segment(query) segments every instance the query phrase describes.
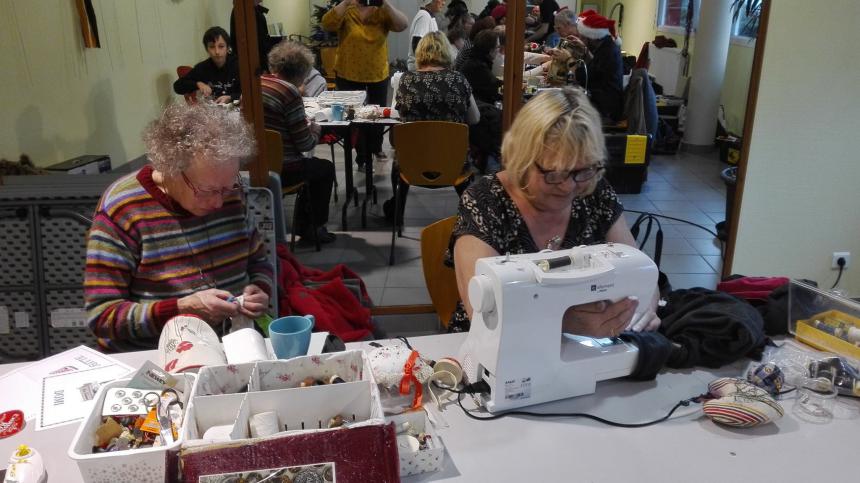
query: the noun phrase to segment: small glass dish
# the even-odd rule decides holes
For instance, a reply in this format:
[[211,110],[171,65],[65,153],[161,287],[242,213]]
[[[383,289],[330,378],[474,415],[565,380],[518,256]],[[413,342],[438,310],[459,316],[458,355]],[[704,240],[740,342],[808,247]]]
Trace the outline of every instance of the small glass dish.
[[837,393],[833,388],[823,391],[818,388],[802,387],[798,387],[797,394],[793,408],[793,413],[801,419],[808,422],[819,424],[824,424],[829,422],[833,419],[835,402]]

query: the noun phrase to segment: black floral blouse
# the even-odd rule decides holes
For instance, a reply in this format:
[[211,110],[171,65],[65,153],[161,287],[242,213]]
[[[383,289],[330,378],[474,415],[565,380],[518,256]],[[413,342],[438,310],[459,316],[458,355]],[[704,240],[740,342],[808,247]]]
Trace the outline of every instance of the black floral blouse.
[[[453,251],[456,240],[463,235],[473,235],[487,244],[500,254],[513,254],[534,253],[543,248],[536,245],[519,210],[496,175],[480,178],[466,190],[460,200],[458,218],[454,227],[445,259],[446,264],[453,267]],[[607,232],[624,211],[612,187],[602,178],[591,195],[574,199],[571,208],[571,219],[560,248],[565,249],[581,245],[591,245],[605,242]],[[449,332],[469,331],[470,322],[462,304],[458,302],[457,309],[454,313],[448,327]]]
[[396,95],[397,110],[404,121],[436,120],[465,123],[472,89],[468,82],[463,75],[455,71],[445,69],[437,71],[421,71],[407,72],[402,75]]

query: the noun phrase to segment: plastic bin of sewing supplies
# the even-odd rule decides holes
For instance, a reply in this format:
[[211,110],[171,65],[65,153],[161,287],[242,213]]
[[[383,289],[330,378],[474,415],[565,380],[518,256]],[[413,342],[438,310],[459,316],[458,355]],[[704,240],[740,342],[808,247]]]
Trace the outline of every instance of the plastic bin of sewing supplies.
[[837,354],[860,362],[860,304],[852,300],[792,279],[789,289],[789,309],[788,317],[789,331],[798,340],[818,349]]
[[[201,369],[199,389],[188,406],[183,436],[184,446],[190,446],[237,441],[246,439],[335,429],[339,427],[354,427],[385,422],[378,389],[373,377],[367,357],[362,350],[341,352],[229,366],[214,366]],[[340,418],[342,424],[333,423],[334,418]]]
[[[102,423],[102,408],[109,389],[126,387],[131,379],[120,379],[101,386],[96,396],[92,411],[80,425],[68,450],[68,456],[77,462],[83,481],[90,483],[111,483],[123,481],[132,481],[144,483],[165,481],[167,451],[179,449],[183,441],[183,427],[177,428],[178,439],[170,445],[100,453],[92,453],[95,432]],[[185,408],[192,398],[196,385],[196,374],[184,373],[175,375],[177,379],[176,389],[182,393],[181,400]],[[187,411],[183,418],[182,427],[187,423]]]
[[[434,430],[424,410],[418,410],[400,414],[388,416],[386,420],[395,424],[401,477],[423,473],[439,471],[443,467],[445,449],[443,443]],[[417,440],[422,435],[426,436],[424,445],[416,449],[414,441],[410,441],[406,436],[411,436]]]

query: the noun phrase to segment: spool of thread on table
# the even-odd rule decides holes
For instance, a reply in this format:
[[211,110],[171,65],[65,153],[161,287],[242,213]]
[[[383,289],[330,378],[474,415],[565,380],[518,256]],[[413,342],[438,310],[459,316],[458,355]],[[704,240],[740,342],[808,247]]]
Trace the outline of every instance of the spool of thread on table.
[[449,357],[445,357],[436,361],[436,363],[433,367],[435,373],[447,372],[453,375],[454,379],[458,385],[462,380],[463,375],[462,368],[458,361]]

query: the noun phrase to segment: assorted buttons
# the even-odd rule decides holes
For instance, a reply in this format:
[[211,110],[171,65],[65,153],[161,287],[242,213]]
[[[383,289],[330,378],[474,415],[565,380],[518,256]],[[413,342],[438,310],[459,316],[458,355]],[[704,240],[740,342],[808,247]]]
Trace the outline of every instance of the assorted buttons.
[[112,388],[107,391],[104,401],[102,416],[129,415],[145,415],[151,407],[158,403],[159,396],[156,392],[147,393],[139,389],[129,388]]

